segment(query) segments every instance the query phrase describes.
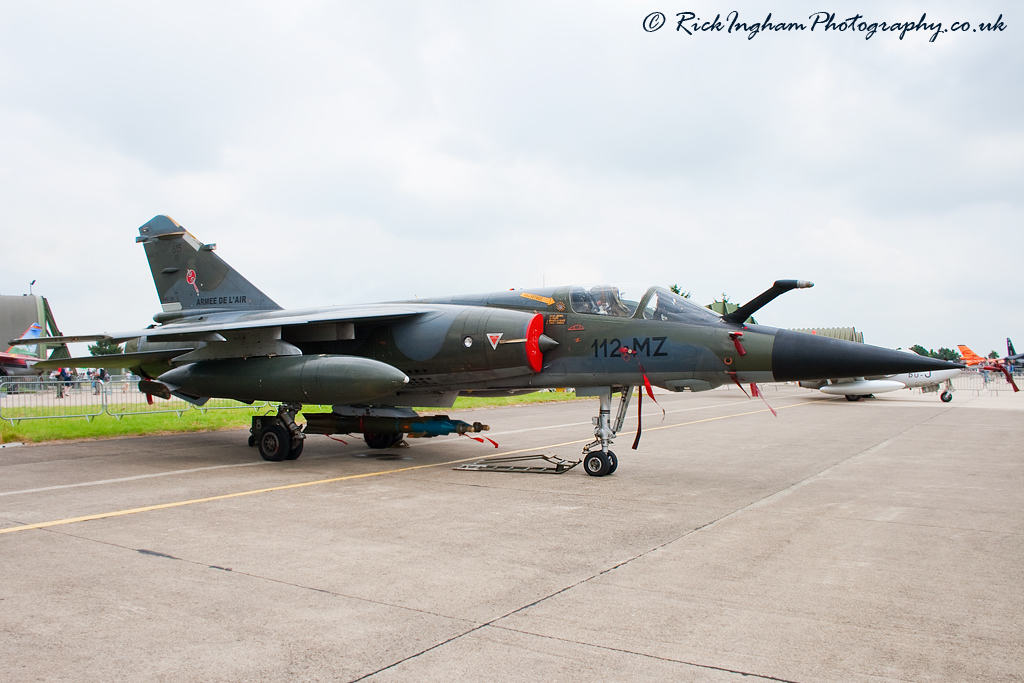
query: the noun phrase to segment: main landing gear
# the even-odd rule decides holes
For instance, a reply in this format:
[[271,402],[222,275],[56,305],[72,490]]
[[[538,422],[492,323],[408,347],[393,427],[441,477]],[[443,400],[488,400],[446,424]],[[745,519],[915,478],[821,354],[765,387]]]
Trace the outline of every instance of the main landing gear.
[[585,472],[591,476],[606,476],[616,471],[618,464],[616,455],[609,448],[616,435],[623,425],[634,388],[633,386],[622,387],[616,418],[613,426],[611,419],[611,413],[612,391],[610,387],[598,394],[600,403],[598,416],[593,419],[595,440],[583,447],[583,463]]
[[305,435],[294,420],[295,416],[301,409],[301,404],[285,404],[278,407],[278,416],[253,416],[248,445],[257,447],[263,459],[269,461],[295,460],[301,455],[304,445]]

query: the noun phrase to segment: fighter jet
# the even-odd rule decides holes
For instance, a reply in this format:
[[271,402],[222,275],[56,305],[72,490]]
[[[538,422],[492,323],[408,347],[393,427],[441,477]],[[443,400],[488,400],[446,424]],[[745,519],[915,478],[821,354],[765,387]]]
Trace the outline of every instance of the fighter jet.
[[[11,345],[6,351],[0,354],[0,377],[7,376],[23,376],[39,374],[43,370],[34,367],[39,359],[36,343],[42,332],[42,326],[38,323],[33,323],[22,333],[20,340],[12,340]],[[25,343],[31,341],[31,346]]]
[[[171,218],[161,214],[141,227],[136,241],[143,244],[163,310],[150,328],[110,334],[53,338],[44,341],[73,342],[107,340],[128,343],[120,362],[143,377],[138,387],[152,397],[178,396],[199,405],[210,398],[277,402],[277,416],[255,417],[249,440],[266,460],[296,459],[311,434],[360,433],[371,448],[388,448],[405,437],[476,433],[487,426],[414,413],[412,406],[450,408],[459,394],[506,395],[557,387],[575,387],[578,394],[600,397],[593,441],[583,448],[584,471],[595,477],[613,473],[619,462],[610,447],[622,424],[635,387],[701,392],[728,383],[745,384],[955,369],[955,364],[886,349],[742,322],[781,293],[813,285],[806,281],[783,280],[738,309],[722,316],[657,286],[635,289],[607,285],[547,287],[411,301],[284,310],[214,253],[215,245],[202,243]],[[304,428],[294,421],[304,405],[332,405],[331,413],[304,413]],[[620,393],[618,416],[612,423],[612,393]],[[73,366],[76,360],[51,361]]]
[[957,346],[960,351],[962,362],[968,366],[973,366],[991,363],[992,359],[980,356],[967,346],[962,344]]
[[867,377],[834,379],[827,382],[819,381],[804,381],[799,384],[805,388],[817,389],[826,394],[833,395],[844,395],[848,401],[858,401],[864,398],[871,398],[874,394],[890,392],[902,389],[923,388],[927,390],[936,391],[945,383],[945,388],[939,395],[941,401],[947,403],[953,399],[952,379],[961,373],[961,368],[897,374],[875,377]]
[[1006,341],[1007,345],[1007,355],[1003,360],[1013,368],[1024,359],[1024,353],[1017,353],[1015,350],[1011,340],[1007,337]]
[[1001,372],[1016,393],[1020,391],[1013,378],[1014,364],[1021,358],[1021,354],[1015,354],[1011,340],[1007,338],[1008,356],[1003,358],[989,358],[981,357],[965,345],[958,345],[962,356],[962,361],[968,366],[972,366],[979,370]]

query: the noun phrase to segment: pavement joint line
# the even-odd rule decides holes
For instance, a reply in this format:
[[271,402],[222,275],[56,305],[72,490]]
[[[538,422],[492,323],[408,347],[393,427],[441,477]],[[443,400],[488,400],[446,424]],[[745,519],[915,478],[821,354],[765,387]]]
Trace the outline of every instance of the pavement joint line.
[[[497,622],[512,616],[611,572],[635,560],[645,556],[678,541],[739,511],[734,510],[719,518],[689,531],[678,537],[664,542],[582,579],[512,610],[478,625],[461,634],[456,635],[355,679],[349,683],[357,683],[380,673],[387,671],[450,643],[490,626],[515,632],[515,629],[497,625]],[[593,647],[624,652],[629,651],[588,644]],[[795,682],[769,678],[769,680],[777,680],[783,683],[797,683]],[[550,637],[531,633],[541,638]],[[767,409],[755,412],[768,412]],[[561,640],[556,637],[551,640]]]
[[335,597],[378,605],[458,622],[475,623],[468,619],[397,604],[310,586],[232,568],[213,565],[208,563],[152,550],[132,547],[106,540],[91,538],[58,530],[48,530],[46,531],[68,538],[91,543],[95,543],[133,552],[147,556],[183,562],[198,567],[216,570],[245,577],[250,579],[261,580],[312,592],[321,593]]
[[800,683],[791,679],[785,679],[765,674],[758,674],[724,667],[661,656],[625,649],[551,636],[493,624],[487,624],[486,626],[510,632],[522,634],[549,640],[553,640],[607,651],[616,652],[668,662],[680,664],[691,667],[741,675],[741,676],[784,683]]
[[[922,420],[875,445],[851,455],[830,465],[819,472],[808,476],[804,479],[740,508],[731,511],[690,530],[673,539],[668,540],[571,584],[509,612],[467,632],[467,634],[493,624],[496,628],[506,628],[495,624],[496,623],[573,589],[614,571],[641,558],[656,552],[715,525],[724,520],[749,510],[767,501],[801,486],[806,482],[819,477],[826,472],[850,460],[875,451],[914,428],[929,421],[947,411],[943,411]],[[376,673],[395,667],[400,661],[381,669]],[[678,425],[691,424],[722,418],[712,418]],[[803,403],[790,405],[785,408],[814,403],[811,401]],[[766,677],[770,680],[777,680],[786,683],[794,683],[783,679],[774,679]],[[427,652],[445,643],[440,643],[422,652]],[[420,652],[401,661],[418,657]],[[753,412],[768,412],[767,409]],[[742,674],[755,676],[758,674]]]
[[[499,457],[506,457],[531,451],[543,450],[590,442],[591,438],[515,450],[482,457],[478,456],[436,463],[417,465],[390,470],[385,470],[282,485],[181,501],[177,501],[57,520],[22,525],[0,529],[0,535],[12,533],[109,518],[236,498],[240,497],[326,484],[447,466]],[[697,424],[769,412],[768,408],[707,418],[678,424],[649,427],[646,431],[652,431],[689,426]],[[820,401],[803,401],[798,403],[778,407],[778,410],[815,404]],[[618,436],[625,436],[634,432],[625,432]]]
[[[693,529],[676,538],[664,542],[582,579],[512,610],[505,614],[489,620],[461,634],[456,635],[364,675],[349,682],[356,683],[398,666],[466,636],[490,626],[505,629],[506,627],[498,626],[497,622],[512,616],[611,572],[627,564],[676,542],[739,512],[746,508],[741,508],[729,512],[714,520]],[[673,425],[661,426],[655,429],[662,429],[684,426],[728,418],[770,412],[770,407],[754,411],[710,418]],[[734,672],[747,676],[755,676],[768,680],[775,680],[784,683],[798,683],[793,681],[754,674],[746,674],[742,672]],[[778,409],[797,407],[816,403],[820,401],[806,401],[785,406]],[[569,443],[582,443],[590,440],[585,439]],[[491,457],[502,457],[509,454],[499,454]],[[704,665],[704,668],[713,669],[714,667]],[[625,650],[619,650],[623,652],[630,652]],[[615,648],[604,648],[611,650]]]
[[735,512],[743,512],[767,505],[776,499],[781,498],[806,485],[821,478],[829,471],[856,458],[873,454],[886,448],[912,429],[920,426],[955,408],[951,406],[942,406],[942,410],[919,421],[907,427],[898,433],[891,436],[870,447],[864,449],[830,465],[819,472],[811,475],[778,491]]

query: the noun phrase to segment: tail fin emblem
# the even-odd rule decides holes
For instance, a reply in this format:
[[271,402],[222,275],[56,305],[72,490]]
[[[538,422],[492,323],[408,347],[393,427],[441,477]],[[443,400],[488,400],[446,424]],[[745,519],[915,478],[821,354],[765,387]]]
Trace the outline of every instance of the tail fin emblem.
[[197,294],[200,293],[196,284],[196,274],[194,270],[188,268],[186,275],[186,279],[187,283],[193,286]]

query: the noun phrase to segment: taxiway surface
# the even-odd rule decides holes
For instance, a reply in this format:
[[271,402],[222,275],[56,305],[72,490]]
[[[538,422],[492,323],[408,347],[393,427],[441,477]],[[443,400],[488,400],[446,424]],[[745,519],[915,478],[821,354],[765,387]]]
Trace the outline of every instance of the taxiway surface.
[[960,391],[952,403],[905,391],[857,404],[786,386],[766,394],[779,417],[734,390],[659,397],[667,418],[647,400],[640,451],[630,451],[631,433],[618,437],[619,470],[607,478],[588,478],[580,467],[560,476],[452,471],[455,462],[513,451],[546,453],[574,460],[591,433],[596,400],[450,414],[490,424],[499,449],[463,438],[421,439],[383,459],[352,437],[347,445],[311,436],[299,461],[264,464],[241,431],[148,437],[0,449],[0,675],[5,681],[556,680],[1008,681],[1024,677],[1024,399],[1010,395],[974,397]]

